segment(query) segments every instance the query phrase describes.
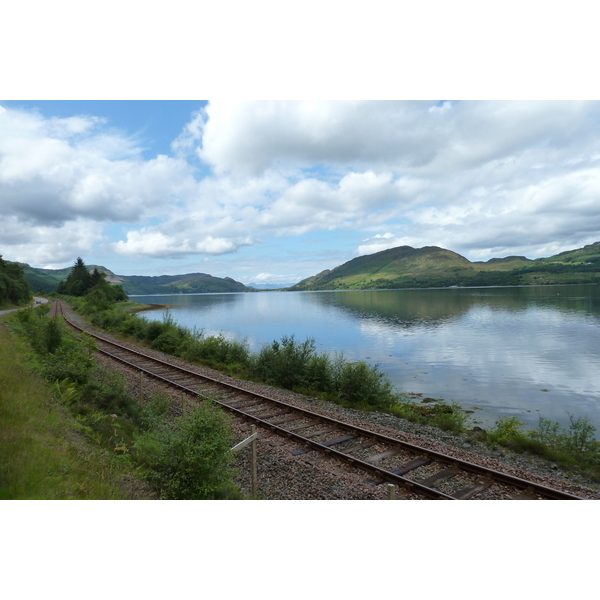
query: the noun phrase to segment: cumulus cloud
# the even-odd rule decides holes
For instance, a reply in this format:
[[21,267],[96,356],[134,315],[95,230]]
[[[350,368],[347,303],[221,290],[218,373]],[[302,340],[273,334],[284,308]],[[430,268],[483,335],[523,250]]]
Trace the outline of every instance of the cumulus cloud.
[[156,229],[141,228],[143,229],[127,232],[127,241],[119,241],[112,245],[114,251],[120,254],[156,257],[164,257],[187,256],[196,254],[217,255],[231,253],[243,246],[252,244],[251,238],[214,237],[210,235],[200,235],[198,240],[189,229],[180,232],[174,231],[170,236]]
[[[313,102],[250,102],[212,101],[192,115],[171,146],[173,155],[144,159],[135,139],[109,129],[106,121],[90,116],[48,120],[34,113],[0,109],[0,202],[18,231],[38,227],[55,243],[56,256],[61,255],[59,231],[72,231],[73,223],[86,223],[88,234],[72,244],[98,243],[103,223],[129,223],[128,230],[110,248],[126,257],[224,256],[273,237],[278,239],[343,230],[353,235],[355,254],[369,253],[399,245],[438,245],[478,258],[520,253],[535,257],[600,240],[600,170],[600,102]],[[13,238],[5,231],[3,243]]]
[[[44,256],[44,261],[59,262],[67,251],[70,261],[75,253],[90,249],[99,238],[98,232],[106,222],[137,222],[154,215],[160,215],[169,204],[193,193],[197,183],[191,174],[191,167],[183,160],[160,155],[151,160],[144,160],[133,140],[119,133],[106,130],[104,120],[95,117],[45,118],[34,112],[3,109],[0,113],[0,204],[5,220],[10,218],[20,236],[34,230],[41,235],[39,245],[45,249],[31,253],[36,256]],[[21,256],[26,245],[18,244],[12,246],[12,255]],[[1,240],[4,246],[15,236],[4,235]],[[74,239],[72,232],[82,226],[82,234]]]
[[72,262],[74,256],[82,255],[91,248],[93,244],[102,240],[102,224],[94,221],[78,218],[58,226],[44,225],[31,225],[22,223],[16,216],[4,216],[0,221],[0,239],[2,243],[0,253],[5,254],[5,249],[10,248],[10,260],[29,263],[33,265],[48,268],[60,268],[64,262]]
[[471,102],[443,103],[441,108],[434,102],[381,101],[377,102],[255,102],[211,102],[206,109],[202,129],[202,147],[198,149],[200,156],[218,172],[256,174],[276,165],[291,168],[320,164],[334,165],[342,169],[363,167],[395,170],[421,170],[429,174],[447,173],[449,169],[463,169],[512,156],[530,147],[572,144],[574,138],[580,140],[594,138],[589,129],[590,104],[575,102]]

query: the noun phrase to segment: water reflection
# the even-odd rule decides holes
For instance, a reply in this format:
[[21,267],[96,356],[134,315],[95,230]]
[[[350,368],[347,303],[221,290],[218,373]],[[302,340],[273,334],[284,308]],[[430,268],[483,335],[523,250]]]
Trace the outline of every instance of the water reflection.
[[[344,352],[348,358],[378,362],[399,389],[479,407],[474,414],[483,424],[500,415],[515,415],[532,427],[536,426],[538,413],[568,424],[567,410],[577,416],[588,415],[600,430],[600,288],[596,286],[557,286],[553,287],[277,293],[206,294],[186,296],[138,297],[137,301],[158,302],[178,305],[171,313],[176,321],[190,328],[199,327],[209,334],[221,332],[233,338],[246,339],[253,350],[285,335],[295,334],[298,339],[315,338],[319,350]],[[163,312],[146,313],[148,318],[162,318]]]

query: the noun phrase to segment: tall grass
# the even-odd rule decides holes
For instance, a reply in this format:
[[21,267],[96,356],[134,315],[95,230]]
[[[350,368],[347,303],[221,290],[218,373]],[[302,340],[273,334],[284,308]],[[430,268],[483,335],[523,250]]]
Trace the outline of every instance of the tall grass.
[[[19,400],[21,390],[13,382],[12,364],[7,362],[0,385],[3,395],[0,419],[6,438],[15,441],[3,448],[0,488],[8,498],[124,498],[132,496],[120,492],[114,483],[120,475],[138,483],[133,488],[151,489],[141,482],[140,475],[157,487],[164,498],[236,498],[240,496],[232,481],[232,473],[228,470],[230,439],[222,433],[227,427],[224,416],[218,411],[194,412],[174,422],[165,417],[169,402],[160,398],[143,407],[127,390],[121,373],[101,368],[92,359],[92,343],[87,335],[76,335],[68,331],[60,319],[49,319],[45,309],[22,312],[11,318],[11,327],[29,342],[29,351],[23,350],[32,373],[15,375],[25,383],[36,380],[43,390],[26,404]],[[83,483],[62,487],[62,478],[80,471],[86,474],[96,474],[109,484],[105,489]],[[35,443],[38,423],[45,428],[57,414],[62,418],[51,432],[55,439],[45,436],[39,444]],[[45,482],[44,473],[51,475],[39,490],[23,482]],[[47,452],[47,448],[67,448],[55,461],[53,451]],[[82,468],[76,467],[67,458],[71,456],[85,462]],[[21,415],[22,425],[17,426],[12,413]],[[173,435],[178,429],[185,432],[189,437]],[[35,422],[24,418],[29,414],[37,416]],[[193,463],[185,462],[190,453],[195,457]],[[22,456],[31,456],[31,461],[23,462]],[[4,390],[11,391],[4,402]],[[179,481],[178,486],[168,482],[172,479]],[[21,412],[24,405],[29,412]],[[174,452],[182,448],[183,454]]]
[[30,353],[24,343],[0,324],[0,438],[0,499],[125,499],[130,497],[121,484],[123,478],[126,474],[120,466],[114,464],[106,453],[92,448],[83,442],[76,419],[59,403],[54,400],[52,386],[39,374],[32,371]]
[[566,428],[561,426],[558,422],[546,418],[540,415],[537,428],[533,430],[522,429],[524,424],[515,417],[501,417],[490,430],[480,432],[477,437],[482,441],[492,446],[502,446],[517,452],[533,454],[553,462],[565,470],[581,473],[596,482],[600,482],[600,443],[596,438],[596,428],[587,417],[575,417],[567,412],[569,419],[569,424]]

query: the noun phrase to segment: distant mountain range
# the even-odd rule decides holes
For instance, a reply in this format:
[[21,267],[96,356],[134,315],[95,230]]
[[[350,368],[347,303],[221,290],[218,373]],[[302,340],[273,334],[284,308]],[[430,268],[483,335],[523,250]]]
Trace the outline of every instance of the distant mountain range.
[[308,278],[288,289],[293,290],[382,289],[404,288],[527,285],[566,283],[600,283],[600,241],[582,248],[565,252],[551,257],[532,260],[522,256],[513,256],[491,259],[486,262],[473,262],[452,251],[433,246],[416,249],[409,246],[402,246],[355,258],[331,270],[327,270]]
[[294,285],[294,283],[289,282],[287,283],[272,284],[266,283],[251,283],[247,284],[247,287],[257,290],[279,290],[290,287]]
[[[600,283],[600,241],[579,249],[563,252],[551,257],[532,260],[522,256],[513,256],[491,259],[486,262],[472,262],[455,252],[434,246],[419,248],[402,246],[355,258],[331,270],[325,270],[294,285],[254,284],[247,286],[228,277],[220,278],[203,273],[154,276],[119,276],[103,266],[87,265],[91,271],[95,268],[106,274],[109,282],[122,285],[127,295],[246,292],[274,289],[284,289],[292,291],[310,290],[365,289],[387,289],[417,287],[532,285],[563,283]],[[34,268],[20,262],[25,278],[35,292],[48,293],[55,290],[59,282],[67,278],[72,267],[56,270]]]

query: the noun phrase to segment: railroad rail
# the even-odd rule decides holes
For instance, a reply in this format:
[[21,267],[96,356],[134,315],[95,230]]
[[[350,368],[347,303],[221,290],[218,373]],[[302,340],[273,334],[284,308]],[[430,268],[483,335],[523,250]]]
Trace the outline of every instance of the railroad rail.
[[67,318],[61,301],[55,301],[51,311],[52,316],[62,316],[71,327],[91,335],[96,341],[99,352],[135,370],[194,397],[207,397],[234,415],[276,434],[297,442],[298,447],[292,454],[301,454],[316,451],[338,459],[351,467],[368,473],[373,485],[392,483],[399,487],[400,494],[435,499],[478,499],[484,490],[487,497],[522,499],[539,499],[582,500],[580,497],[396,439],[251,391],[164,361],[141,351],[132,349],[77,325]]

